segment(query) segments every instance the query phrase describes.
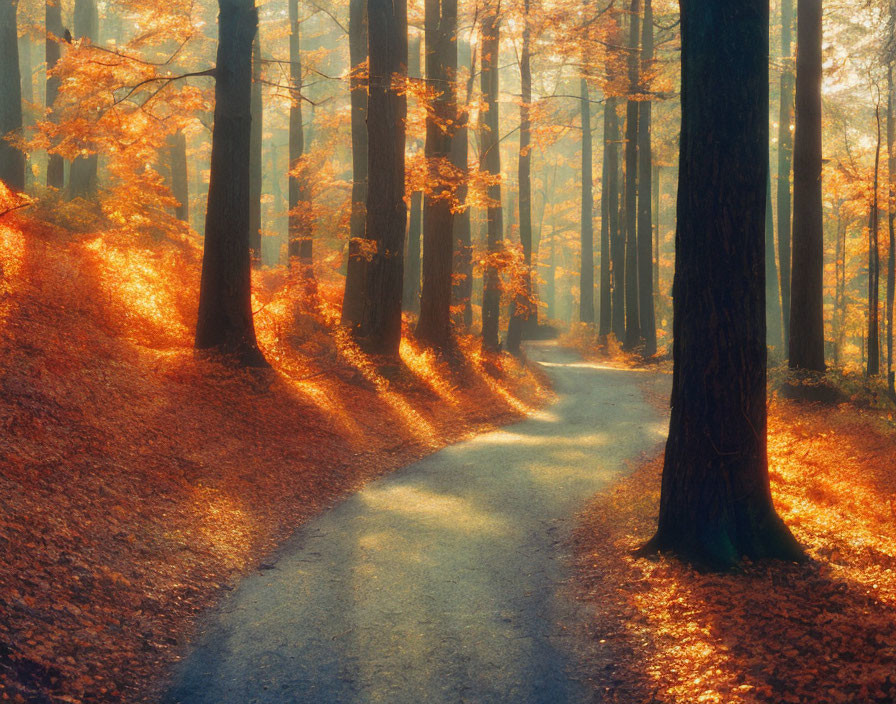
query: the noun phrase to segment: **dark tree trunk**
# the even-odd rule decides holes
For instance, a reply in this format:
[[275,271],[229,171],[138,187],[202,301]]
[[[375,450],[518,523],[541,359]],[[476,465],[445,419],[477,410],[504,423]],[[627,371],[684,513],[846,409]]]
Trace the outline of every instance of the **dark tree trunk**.
[[172,194],[178,203],[175,209],[175,217],[184,222],[189,222],[189,197],[188,166],[186,144],[186,138],[181,130],[168,136],[167,142],[170,173],[171,178],[170,183]]
[[[638,261],[639,317],[641,335],[644,345],[643,354],[649,358],[657,352],[657,343],[653,280],[653,246],[652,175],[653,171],[651,135],[652,123],[652,101],[644,100],[639,103],[638,132]],[[653,70],[654,48],[652,0],[644,0],[644,14],[641,56],[642,91],[648,92],[650,88],[647,82]]]
[[822,50],[822,15],[821,0],[798,0],[798,49],[795,108],[794,163],[791,300],[789,362],[791,368],[823,372],[825,368],[823,322],[823,220],[821,184],[822,165],[821,112]]
[[[518,165],[519,199],[519,234],[524,256],[525,270],[523,274],[522,289],[516,296],[510,318],[507,340],[508,349],[512,354],[520,353],[522,339],[530,324],[532,317],[532,281],[531,277],[532,257],[532,199],[531,176],[531,118],[532,86],[529,11],[529,0],[524,0],[524,22],[520,60],[521,93],[520,114],[520,143]],[[593,291],[593,272],[591,288]]]
[[[481,83],[482,98],[487,108],[480,116],[480,170],[484,173],[497,176],[501,174],[500,153],[498,97],[499,83],[499,35],[500,29],[498,11],[494,10],[482,18],[481,31],[482,36]],[[499,327],[501,288],[499,272],[493,261],[489,260],[484,268],[484,281],[482,311],[482,345],[484,349],[495,351],[499,349]],[[495,256],[502,250],[503,214],[501,202],[501,184],[497,183],[488,187],[487,194],[489,201],[487,212],[488,237],[487,244],[488,255]]]
[[868,356],[866,372],[868,377],[880,375],[880,334],[879,330],[880,312],[879,298],[880,286],[879,222],[879,205],[878,198],[881,140],[880,106],[878,102],[876,109],[877,136],[872,189],[872,199],[869,217],[869,247],[868,254],[869,276],[868,303]]
[[[19,39],[19,45],[21,80],[21,95],[23,115],[23,130],[28,128],[31,121],[30,108],[26,110],[24,106],[34,104],[33,75],[33,69],[31,55],[31,38],[26,34]],[[29,162],[30,158],[27,152],[23,154],[24,159],[25,187],[29,187],[33,179]]]
[[[403,302],[403,309],[415,313],[420,313],[421,279],[421,265],[423,226],[423,190],[418,190],[411,193],[411,199],[404,269]],[[408,74],[411,79],[419,79],[423,77],[421,67],[421,50],[422,46],[419,34],[416,34],[409,42]],[[421,148],[420,140],[415,139],[413,143],[416,152]],[[429,68],[427,63],[427,73]]]
[[768,146],[768,0],[708,4],[703,0],[682,0],[682,122],[674,294],[674,369],[670,431],[666,447],[658,531],[645,550],[671,551],[687,560],[715,568],[729,568],[743,557],[796,559],[801,555],[800,548],[775,512],[770,491],[767,462],[764,224],[768,168],[767,152]]
[[365,271],[360,324],[356,330],[356,338],[367,352],[398,357],[401,336],[401,317],[403,262],[407,215],[405,200],[405,123],[407,107],[403,86],[396,84],[396,77],[406,77],[408,54],[406,0],[368,0],[370,83],[369,87],[368,136],[368,173],[377,175],[369,183],[366,212],[366,239],[376,245]]
[[349,0],[349,43],[352,71],[350,80],[351,100],[351,123],[353,172],[351,213],[350,218],[350,235],[346,268],[346,280],[341,317],[341,325],[355,327],[360,323],[361,317],[363,290],[367,262],[361,251],[361,245],[365,237],[366,206],[368,183],[367,84],[366,72],[362,72],[362,65],[367,61],[368,51],[367,0]]
[[793,154],[793,133],[790,129],[794,123],[794,62],[792,47],[793,0],[781,0],[782,30],[781,40],[783,68],[780,84],[780,100],[778,138],[777,211],[778,245],[778,261],[784,342],[784,349],[789,351],[791,298],[791,234],[792,230],[791,209],[791,174]]
[[605,154],[607,177],[606,202],[603,206],[609,226],[609,237],[611,253],[611,295],[612,303],[611,330],[618,342],[623,342],[625,334],[625,309],[624,286],[625,256],[625,242],[620,215],[619,142],[621,137],[618,113],[619,99],[611,97],[607,99],[606,106],[607,113],[606,118]]
[[25,186],[25,158],[23,152],[9,142],[8,138],[20,136],[23,122],[21,86],[17,29],[17,0],[0,0],[0,179],[10,188],[21,191]]
[[769,174],[767,190],[765,231],[766,239],[766,305],[767,339],[768,345],[780,355],[784,349],[781,302],[779,295],[779,283],[775,253],[774,219],[771,184],[771,178]]
[[[94,152],[85,156],[78,157],[71,163],[69,178],[69,197],[74,198],[79,197],[87,199],[96,197],[98,182],[98,156]],[[99,24],[96,0],[75,0],[74,11],[74,34],[76,38],[87,38],[94,42],[99,34]],[[86,148],[92,148],[89,143]]]
[[[60,44],[64,32],[61,13],[61,0],[47,0],[45,4],[45,17],[47,37],[45,47],[47,72],[45,104],[49,112],[50,120],[55,118],[53,107],[59,90],[59,79],[49,74],[61,57],[61,48]],[[60,155],[50,152],[48,156],[47,171],[47,186],[60,190],[64,188],[64,160]]]
[[262,92],[260,39],[257,33],[253,43],[252,56],[251,123],[250,161],[250,249],[253,263],[260,264],[262,255],[261,246],[261,206],[263,173],[262,172],[263,112]]
[[600,284],[600,307],[599,334],[602,339],[610,334],[611,330],[612,303],[611,296],[612,287],[611,248],[611,225],[610,188],[611,174],[609,161],[610,149],[615,150],[615,145],[610,144],[611,120],[615,115],[615,101],[609,96],[605,96],[604,105],[603,131],[604,135],[602,167],[601,192],[601,226],[600,243],[601,261]]
[[298,258],[302,266],[310,270],[312,263],[312,243],[313,217],[311,207],[311,197],[308,177],[304,171],[303,159],[305,151],[305,141],[302,104],[303,77],[298,0],[289,0],[290,36],[290,64],[291,98],[289,117],[289,168],[288,191],[289,208],[288,227],[288,254],[290,261]]
[[[890,396],[896,399],[896,382],[893,365],[894,319],[894,298],[896,298],[896,112],[896,86],[893,79],[893,67],[892,62],[888,68],[887,139],[888,165],[888,239],[889,245],[887,275],[886,304],[887,332],[887,385]],[[891,3],[891,13],[896,14],[896,4]],[[896,21],[896,17],[891,17],[891,26]]]
[[458,64],[456,37],[457,29],[457,0],[425,0],[426,74],[428,84],[436,93],[432,112],[427,116],[426,133],[426,153],[430,186],[424,201],[424,243],[422,267],[422,283],[420,316],[416,331],[418,338],[439,348],[447,348],[451,338],[451,309],[453,246],[452,184],[440,176],[442,164],[450,162],[454,130],[453,125],[457,124],[457,109],[454,82]]
[[640,62],[639,58],[640,18],[641,5],[640,0],[631,0],[629,17],[628,70],[629,97],[627,101],[625,151],[624,229],[625,235],[625,333],[623,345],[626,350],[633,350],[641,344],[641,334],[639,309],[637,219],[638,169],[638,141],[639,101],[634,99],[639,90]]
[[472,253],[471,217],[470,208],[467,204],[469,164],[469,109],[475,78],[475,62],[469,43],[461,45],[469,56],[465,58],[464,63],[469,63],[470,71],[466,87],[465,108],[459,115],[458,128],[452,143],[452,162],[463,178],[456,191],[456,199],[461,210],[454,216],[455,262],[454,269],[455,273],[453,295],[454,304],[461,308],[461,321],[467,329],[472,325],[473,258]]
[[590,97],[587,80],[582,77],[580,91],[581,97],[580,101],[582,129],[581,177],[582,181],[581,210],[580,304],[580,321],[591,324],[595,322],[594,298],[593,225],[593,158]]
[[232,358],[236,363],[246,366],[265,366],[266,362],[257,344],[251,306],[251,281],[249,240],[250,184],[249,162],[250,156],[252,68],[252,46],[257,27],[257,13],[252,0],[219,0],[219,40],[217,53],[214,124],[204,250],[195,346],[199,350],[214,350]]

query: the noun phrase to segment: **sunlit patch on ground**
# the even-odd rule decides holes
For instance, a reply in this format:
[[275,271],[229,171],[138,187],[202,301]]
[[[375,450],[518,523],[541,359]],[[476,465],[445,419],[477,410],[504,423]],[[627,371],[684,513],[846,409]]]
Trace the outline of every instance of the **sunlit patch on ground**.
[[654,458],[609,492],[597,498],[585,516],[577,541],[581,594],[594,618],[588,626],[595,650],[588,653],[594,685],[605,701],[708,702],[744,704],[755,702],[893,702],[896,698],[896,525],[893,506],[896,498],[896,443],[891,422],[848,406],[827,409],[776,402],[771,409],[769,446],[772,483],[777,509],[814,560],[807,565],[747,564],[741,574],[700,574],[671,559],[635,560],[630,553],[650,537],[655,526],[662,458]]
[[22,274],[24,256],[25,238],[21,232],[13,228],[0,224],[0,331],[2,331],[9,309],[12,305],[12,294]]

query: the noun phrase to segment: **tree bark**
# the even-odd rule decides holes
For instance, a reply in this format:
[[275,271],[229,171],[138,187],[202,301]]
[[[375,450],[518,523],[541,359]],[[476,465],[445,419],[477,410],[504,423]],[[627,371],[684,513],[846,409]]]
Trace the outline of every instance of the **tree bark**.
[[419,339],[441,349],[448,348],[451,338],[451,310],[453,247],[453,184],[440,175],[444,165],[450,164],[454,129],[458,119],[454,83],[457,71],[458,57],[456,40],[457,26],[457,0],[425,0],[426,74],[428,84],[436,93],[432,110],[427,117],[426,130],[426,154],[430,185],[424,199],[424,239],[420,312],[416,333]]
[[361,251],[361,245],[365,236],[366,206],[368,183],[368,153],[367,114],[368,100],[366,71],[362,71],[362,65],[366,63],[368,54],[367,0],[349,0],[349,45],[352,70],[350,79],[352,156],[353,172],[350,224],[350,235],[346,268],[346,281],[341,314],[341,325],[353,328],[360,323],[364,280],[367,262]]
[[8,140],[21,136],[23,122],[21,84],[17,28],[17,0],[0,0],[0,97],[0,165],[0,178],[9,188],[21,191],[25,186],[25,155]]
[[469,328],[472,324],[473,261],[470,207],[467,203],[469,167],[469,110],[475,79],[475,59],[468,43],[463,43],[458,49],[463,48],[467,55],[463,63],[469,63],[470,71],[467,81],[464,109],[459,115],[458,128],[452,143],[452,163],[461,175],[462,180],[457,189],[456,198],[460,211],[454,216],[455,262],[454,269],[455,273],[453,294],[454,304],[461,309],[460,319],[465,328]]
[[368,173],[377,175],[368,185],[365,238],[375,246],[365,270],[360,323],[354,333],[363,349],[370,353],[398,357],[401,336],[401,315],[404,247],[407,219],[405,200],[405,148],[407,104],[403,86],[398,81],[406,78],[408,54],[406,0],[368,0],[370,82],[368,104]]
[[640,63],[639,56],[639,36],[641,4],[639,0],[631,0],[629,13],[628,72],[629,96],[627,102],[626,121],[625,156],[624,224],[625,242],[625,335],[623,345],[626,350],[633,350],[641,344],[641,336],[639,309],[637,214],[638,172],[638,141],[639,101],[634,99],[639,90]]
[[[653,281],[653,241],[652,176],[653,172],[651,134],[652,124],[652,102],[648,98],[639,102],[638,131],[638,263],[639,317],[641,336],[644,345],[643,354],[648,358],[657,352],[657,341]],[[654,54],[653,17],[652,0],[644,0],[644,13],[641,55],[641,90],[647,98],[650,93],[649,77],[653,70]]]
[[595,322],[594,298],[593,221],[593,159],[590,98],[587,80],[583,77],[581,81],[580,96],[580,106],[582,129],[581,175],[582,184],[581,199],[581,217],[580,296],[580,321],[591,324]]
[[784,349],[789,351],[791,296],[791,173],[793,156],[794,92],[794,62],[792,48],[793,0],[781,0],[782,26],[781,44],[783,69],[780,81],[780,92],[778,148],[777,201],[778,259],[784,345]]
[[[96,197],[98,185],[98,156],[95,152],[82,156],[77,157],[71,164],[69,178],[69,197],[74,198],[78,197],[89,199]],[[75,0],[74,11],[74,34],[76,38],[87,38],[94,42],[99,34],[99,24],[96,0]],[[92,148],[88,143],[87,148]]]
[[674,295],[674,368],[670,430],[666,447],[658,530],[644,551],[669,551],[693,563],[721,569],[735,565],[742,557],[799,559],[801,550],[773,508],[768,475],[767,452],[764,230],[768,159],[755,157],[768,153],[768,1],[744,0],[738,3],[706,3],[702,0],[682,0],[682,120]]
[[195,345],[198,350],[216,350],[242,366],[265,366],[266,362],[257,344],[251,307],[250,224],[249,220],[252,63],[252,46],[257,27],[257,13],[252,0],[219,0],[219,38],[216,67],[215,106],[208,202],[198,316]]
[[188,165],[186,145],[186,138],[181,130],[167,137],[168,156],[171,179],[171,191],[178,204],[175,208],[175,217],[184,222],[189,222],[189,198]]
[[611,121],[615,116],[615,103],[612,97],[605,94],[604,98],[602,175],[600,200],[601,216],[600,251],[601,255],[600,290],[599,336],[603,339],[610,334],[612,327],[612,312],[611,221],[611,215],[618,210],[610,207],[610,185],[612,176],[610,164],[610,153],[611,149],[615,150],[615,145],[610,143],[611,129]]
[[878,101],[876,109],[877,138],[875,156],[873,182],[872,199],[869,217],[869,245],[868,254],[869,276],[868,303],[868,358],[866,372],[868,377],[877,376],[880,372],[880,334],[879,330],[880,312],[879,298],[880,286],[879,220],[879,205],[878,198],[881,140],[880,105]]
[[798,48],[795,109],[796,126],[794,138],[794,171],[791,300],[789,362],[791,368],[821,372],[825,371],[823,320],[823,220],[821,184],[822,165],[821,112],[822,50],[822,0],[798,0]]
[[[896,86],[893,79],[893,67],[892,62],[888,67],[887,137],[888,175],[888,240],[889,244],[887,274],[886,305],[887,331],[887,388],[891,397],[896,399],[896,382],[893,365],[894,339],[894,298],[896,298],[896,112]],[[891,28],[896,20],[896,3],[890,2]]]
[[309,274],[313,258],[312,246],[313,218],[311,207],[311,197],[308,177],[304,171],[303,159],[305,152],[305,140],[302,103],[303,75],[298,0],[289,0],[290,40],[290,79],[292,92],[289,115],[289,157],[288,204],[289,208],[288,227],[288,255],[291,261],[297,258]]
[[[501,173],[499,131],[498,93],[499,87],[499,42],[500,24],[498,7],[490,10],[482,19],[481,29],[482,39],[481,93],[486,109],[480,113],[480,171],[499,178]],[[493,352],[499,349],[499,327],[501,288],[499,271],[490,258],[486,263],[483,275],[484,281],[482,311],[482,347]],[[487,225],[488,229],[487,250],[490,257],[496,256],[502,249],[503,221],[500,181],[488,187]]]
[[[404,270],[403,309],[415,313],[420,313],[421,279],[422,274],[421,267],[423,224],[423,190],[416,190],[411,195],[411,200]],[[408,74],[410,78],[420,79],[424,76],[421,67],[421,40],[417,33],[409,42]],[[416,152],[420,149],[420,141],[416,139],[412,142]],[[427,63],[427,73],[429,68]]]
[[[51,70],[55,67],[61,57],[61,43],[64,30],[62,25],[61,0],[46,0],[45,7],[46,38],[45,49],[47,72],[45,103],[51,120],[55,120],[56,116],[54,106],[59,90],[59,78],[50,74]],[[60,155],[50,152],[48,156],[47,171],[47,186],[60,190],[64,188],[64,160]]]
[[781,354],[784,349],[781,303],[779,295],[779,282],[775,252],[774,219],[771,184],[771,179],[769,175],[767,190],[765,231],[766,237],[766,305],[767,341],[769,346]]
[[262,166],[263,120],[263,107],[261,73],[261,61],[260,38],[256,32],[252,52],[251,127],[250,158],[250,249],[253,263],[260,264],[262,256],[261,243],[261,204],[263,175]]
[[620,214],[621,209],[620,186],[619,142],[621,137],[618,112],[619,98],[609,97],[606,102],[607,118],[605,144],[607,179],[607,202],[601,207],[606,209],[606,216],[609,226],[609,237],[611,253],[611,281],[612,293],[611,330],[618,342],[623,342],[625,334],[625,302],[624,293],[625,243]]

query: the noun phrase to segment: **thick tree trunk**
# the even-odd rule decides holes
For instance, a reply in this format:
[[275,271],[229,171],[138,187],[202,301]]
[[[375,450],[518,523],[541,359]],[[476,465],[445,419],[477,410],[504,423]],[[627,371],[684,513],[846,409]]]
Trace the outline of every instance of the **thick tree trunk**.
[[641,332],[639,310],[637,218],[638,168],[638,141],[639,101],[632,98],[639,92],[640,61],[639,57],[640,21],[641,4],[639,0],[631,0],[629,18],[628,69],[628,83],[630,96],[627,101],[625,151],[624,231],[625,235],[625,333],[623,345],[626,350],[633,350],[641,344]]
[[[531,119],[532,85],[529,13],[530,5],[528,0],[524,0],[524,22],[520,60],[521,93],[520,114],[520,143],[518,161],[519,207],[519,234],[524,256],[525,269],[522,282],[522,290],[517,293],[510,319],[507,340],[508,350],[514,354],[519,354],[524,333],[528,330],[533,317],[532,307],[530,302],[532,297],[532,198],[531,175]],[[593,272],[591,288],[593,291]],[[593,304],[591,319],[593,323]]]
[[784,343],[784,349],[789,351],[791,298],[791,234],[792,230],[791,207],[791,173],[793,156],[794,92],[794,62],[792,46],[793,0],[781,0],[782,29],[781,40],[783,69],[780,82],[780,98],[778,136],[777,213],[778,247],[778,261]]
[[302,104],[303,77],[298,0],[289,0],[290,37],[290,67],[291,99],[289,115],[289,167],[288,190],[289,211],[288,224],[288,254],[290,261],[297,258],[302,266],[306,268],[309,274],[312,263],[312,246],[313,218],[311,208],[311,197],[308,177],[303,171],[303,159],[305,151],[305,141]]
[[[501,173],[500,154],[498,97],[499,83],[499,33],[500,29],[499,10],[495,9],[483,17],[481,27],[482,41],[481,94],[487,110],[480,114],[480,170],[484,173],[499,177]],[[484,268],[484,281],[482,311],[482,345],[484,349],[495,351],[499,349],[499,326],[501,289],[499,272],[493,261],[488,260]],[[500,182],[488,187],[487,225],[488,229],[487,252],[490,257],[498,254],[502,249],[503,217]]]
[[[652,175],[653,171],[651,135],[652,123],[652,102],[644,99],[639,105],[638,130],[638,222],[637,227],[638,261],[639,313],[640,331],[644,346],[643,354],[649,358],[657,352],[657,341],[653,281],[653,246]],[[654,52],[653,19],[652,0],[644,0],[644,14],[641,56],[642,91],[649,92],[651,87],[646,83],[653,70]]]
[[690,561],[715,568],[730,568],[742,558],[800,558],[801,550],[772,507],[767,464],[767,452],[764,230],[768,159],[755,158],[768,150],[768,0],[705,4],[705,0],[682,0],[682,121],[674,297],[674,369],[670,431],[666,447],[658,531],[644,551],[670,551]]
[[878,102],[876,109],[877,136],[872,189],[872,199],[869,217],[869,245],[868,254],[869,276],[868,303],[868,347],[869,351],[866,372],[868,377],[877,376],[880,372],[880,334],[879,330],[880,312],[879,298],[880,286],[879,220],[879,204],[878,199],[881,139],[880,106]]
[[[421,279],[422,274],[421,265],[423,226],[423,190],[418,190],[411,193],[411,199],[404,269],[403,300],[403,309],[415,313],[420,313]],[[409,40],[408,74],[411,79],[423,79],[423,74],[421,67],[421,51],[422,45],[419,33]],[[416,139],[413,142],[414,150],[418,152],[421,147],[420,140]],[[431,77],[427,74],[427,81]],[[427,63],[427,73],[429,68]]]
[[418,338],[439,348],[448,348],[451,338],[451,310],[453,247],[453,216],[452,212],[453,184],[440,177],[441,166],[450,162],[455,125],[458,119],[454,81],[457,72],[458,58],[456,39],[457,27],[457,0],[425,0],[426,63],[427,84],[436,92],[432,111],[427,117],[425,146],[430,186],[424,200],[424,239],[420,317],[416,330]]
[[795,106],[793,223],[792,238],[792,265],[789,363],[791,368],[823,372],[825,368],[823,322],[823,220],[821,182],[822,166],[821,109],[822,53],[822,0],[798,0],[798,50]]
[[464,109],[459,116],[458,128],[452,143],[452,163],[462,176],[462,180],[456,192],[456,199],[461,210],[454,217],[455,261],[454,268],[455,272],[453,294],[454,305],[461,308],[460,322],[468,329],[472,323],[473,258],[470,208],[467,204],[469,165],[469,110],[475,78],[475,63],[469,43],[464,43],[458,48],[465,51],[464,63],[469,63],[470,72],[467,82]]
[[23,123],[21,85],[17,29],[17,0],[0,0],[0,179],[9,187],[16,190],[25,190],[25,158],[23,153],[7,140],[20,136]]
[[214,124],[204,250],[195,346],[199,350],[216,350],[243,366],[265,366],[266,362],[257,344],[251,307],[250,224],[249,220],[252,63],[252,46],[257,27],[257,13],[252,0],[219,0],[219,40],[217,53]]
[[250,249],[253,263],[260,264],[262,255],[261,246],[261,204],[263,175],[262,168],[263,120],[263,105],[262,96],[260,39],[257,33],[253,43],[252,58],[251,123],[250,161]]
[[765,231],[766,239],[766,306],[767,340],[769,347],[773,348],[779,356],[784,350],[781,302],[779,295],[779,282],[775,252],[774,219],[771,184],[771,178],[769,174],[767,190]]
[[[55,67],[61,57],[61,48],[60,44],[64,32],[61,13],[61,0],[46,0],[45,7],[46,38],[45,49],[47,72],[45,103],[49,113],[49,119],[55,119],[55,112],[53,108],[59,89],[59,78],[51,75],[50,71]],[[47,169],[47,186],[60,190],[64,188],[64,160],[60,155],[50,152],[48,156]]]
[[352,70],[350,81],[351,101],[351,129],[353,174],[350,225],[350,235],[346,268],[346,281],[341,314],[341,324],[348,327],[354,327],[360,323],[364,281],[367,264],[361,246],[365,237],[366,207],[368,180],[367,87],[368,81],[362,65],[366,63],[368,54],[367,0],[349,0],[349,45]]
[[594,298],[593,223],[593,158],[590,97],[587,80],[582,77],[580,92],[580,106],[582,129],[581,175],[582,184],[581,199],[581,216],[580,297],[579,309],[581,322],[592,324],[595,322]]
[[175,217],[184,222],[189,222],[189,196],[188,165],[186,145],[186,138],[181,130],[167,137],[168,156],[170,172],[170,185],[172,194],[178,203],[175,209]]
[[360,323],[355,331],[357,340],[367,352],[397,357],[401,339],[401,317],[403,261],[407,216],[405,201],[405,124],[407,108],[404,86],[399,84],[399,80],[406,77],[408,56],[406,0],[368,0],[370,83],[368,105],[368,173],[377,175],[368,185],[365,237],[375,246],[365,272]]
[[[69,197],[74,198],[79,197],[88,199],[96,197],[98,185],[98,156],[95,152],[84,156],[79,156],[71,163],[69,178]],[[74,34],[76,38],[87,38],[94,42],[99,34],[99,24],[96,0],[75,0],[74,11]],[[85,146],[89,149],[93,145],[89,144]]]

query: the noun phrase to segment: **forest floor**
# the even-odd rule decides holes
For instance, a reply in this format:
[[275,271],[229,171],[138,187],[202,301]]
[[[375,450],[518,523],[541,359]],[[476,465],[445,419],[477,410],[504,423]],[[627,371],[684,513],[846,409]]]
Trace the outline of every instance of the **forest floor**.
[[[662,467],[661,453],[635,465],[632,474],[597,496],[581,517],[575,539],[577,575],[574,591],[590,613],[584,624],[593,649],[583,655],[590,661],[590,681],[602,702],[672,704],[707,702],[723,704],[847,702],[853,704],[896,702],[896,423],[884,400],[857,393],[838,405],[826,406],[783,399],[773,392],[769,409],[770,476],[776,508],[811,557],[807,564],[747,563],[740,572],[729,574],[700,573],[671,558],[637,559],[631,553],[651,537],[656,526]],[[654,396],[655,403],[668,408],[668,398]]]
[[256,321],[261,345],[273,368],[265,371],[232,371],[214,362],[195,359],[191,348],[199,270],[199,249],[191,241],[142,243],[127,232],[111,230],[80,234],[9,215],[0,224],[0,618],[0,701],[35,703],[142,701],[156,698],[159,678],[182,650],[198,615],[221,599],[242,575],[254,570],[298,526],[367,482],[454,442],[510,422],[543,405],[552,396],[542,375],[506,355],[482,358],[473,339],[461,340],[460,360],[450,364],[407,342],[402,347],[402,366],[386,376],[338,330],[336,287],[306,287],[272,271],[257,274]]

